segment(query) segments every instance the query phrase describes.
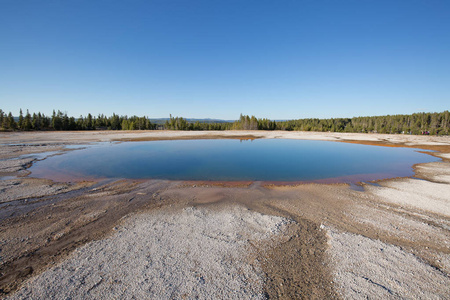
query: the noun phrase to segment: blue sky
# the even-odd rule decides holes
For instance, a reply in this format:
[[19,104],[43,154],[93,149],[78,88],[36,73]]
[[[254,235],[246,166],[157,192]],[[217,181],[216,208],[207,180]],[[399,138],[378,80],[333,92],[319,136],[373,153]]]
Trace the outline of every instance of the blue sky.
[[17,116],[19,108],[50,114],[55,108],[74,116],[103,113],[109,115],[113,113],[154,117],[178,116],[200,118],[237,119],[240,113],[275,119],[346,117],[450,110],[450,0],[401,1],[365,0],[332,1],[310,0],[255,1],[237,0],[146,0],[111,1],[0,0],[0,108]]

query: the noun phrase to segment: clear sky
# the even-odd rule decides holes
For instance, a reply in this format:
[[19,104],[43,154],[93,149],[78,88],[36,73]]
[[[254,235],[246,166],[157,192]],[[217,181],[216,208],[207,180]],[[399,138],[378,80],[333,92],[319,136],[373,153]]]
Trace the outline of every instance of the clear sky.
[[102,113],[156,117],[179,116],[197,118],[237,119],[240,113],[275,119],[346,117],[450,110],[450,0],[341,0],[270,0],[203,0],[103,0],[0,0],[0,108],[17,116],[20,108],[49,115],[56,108],[73,116]]

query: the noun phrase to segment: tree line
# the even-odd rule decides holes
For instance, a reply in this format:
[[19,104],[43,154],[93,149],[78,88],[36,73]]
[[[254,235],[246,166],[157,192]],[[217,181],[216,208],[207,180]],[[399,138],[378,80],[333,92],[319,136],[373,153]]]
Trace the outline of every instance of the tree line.
[[359,132],[366,133],[415,134],[448,135],[450,130],[450,114],[448,110],[440,113],[416,113],[409,115],[394,115],[346,118],[326,119],[302,119],[277,122],[277,129],[282,130],[315,131],[329,132]]
[[231,123],[221,123],[199,122],[200,121],[192,122],[188,122],[185,118],[179,117],[174,117],[173,118],[171,114],[169,120],[166,120],[165,125],[164,123],[163,129],[172,130],[196,130],[200,131],[215,130],[228,130],[232,129],[231,127]]
[[86,116],[81,116],[77,118],[71,117],[61,111],[53,112],[52,116],[47,116],[40,113],[33,113],[32,116],[27,109],[25,116],[21,108],[18,118],[13,117],[12,113],[7,114],[0,108],[0,128],[3,130],[18,130],[22,131],[39,130],[61,130],[65,131],[76,130],[93,130],[97,129],[110,130],[151,130],[156,129],[156,125],[150,122],[150,120],[146,117],[130,116],[120,116],[113,113],[113,115],[109,117],[102,114],[94,118],[90,113]]
[[300,131],[339,132],[350,132],[373,133],[448,135],[450,130],[450,115],[449,111],[437,113],[417,113],[409,115],[396,115],[322,119],[312,118],[282,121],[275,121],[264,118],[256,118],[255,116],[241,115],[237,121],[227,123],[191,122],[181,117],[171,117],[163,124],[154,124],[146,117],[113,115],[108,117],[102,114],[95,117],[90,114],[76,118],[70,117],[65,113],[58,111],[49,116],[39,113],[31,113],[27,110],[25,114],[20,108],[19,118],[13,117],[11,111],[7,114],[0,108],[0,130],[18,130],[22,131],[37,130],[93,130],[97,129],[110,130],[154,130],[158,129],[175,130],[273,130]]

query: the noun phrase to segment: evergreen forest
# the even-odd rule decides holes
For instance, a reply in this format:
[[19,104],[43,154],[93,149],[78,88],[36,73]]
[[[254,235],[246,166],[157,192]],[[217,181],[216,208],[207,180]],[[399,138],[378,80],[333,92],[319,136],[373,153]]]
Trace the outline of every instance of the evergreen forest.
[[39,112],[31,114],[28,110],[24,114],[21,108],[18,117],[14,117],[11,112],[7,113],[0,109],[0,131],[7,131],[74,130],[275,130],[298,131],[341,132],[411,134],[449,135],[450,115],[449,111],[437,113],[416,113],[408,115],[395,115],[321,119],[313,118],[281,121],[277,121],[240,114],[239,119],[233,122],[192,122],[182,117],[171,117],[162,124],[152,123],[148,117],[128,116],[120,116],[115,114],[108,116],[101,114],[97,116],[87,115],[76,118],[60,111],[54,111],[50,117]]

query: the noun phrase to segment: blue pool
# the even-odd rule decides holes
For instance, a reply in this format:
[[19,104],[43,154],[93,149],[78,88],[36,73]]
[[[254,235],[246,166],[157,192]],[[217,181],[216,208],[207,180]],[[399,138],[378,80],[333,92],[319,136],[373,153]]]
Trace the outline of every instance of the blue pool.
[[417,151],[417,149],[384,147],[321,141],[274,139],[240,140],[218,139],[216,140],[179,140],[140,142],[104,143],[87,146],[83,149],[77,149],[36,162],[30,169],[32,177],[47,178],[61,181],[103,178],[154,179],[185,180],[240,181],[282,181],[355,182],[397,177],[414,176],[412,165],[419,163],[432,162],[440,159]]

